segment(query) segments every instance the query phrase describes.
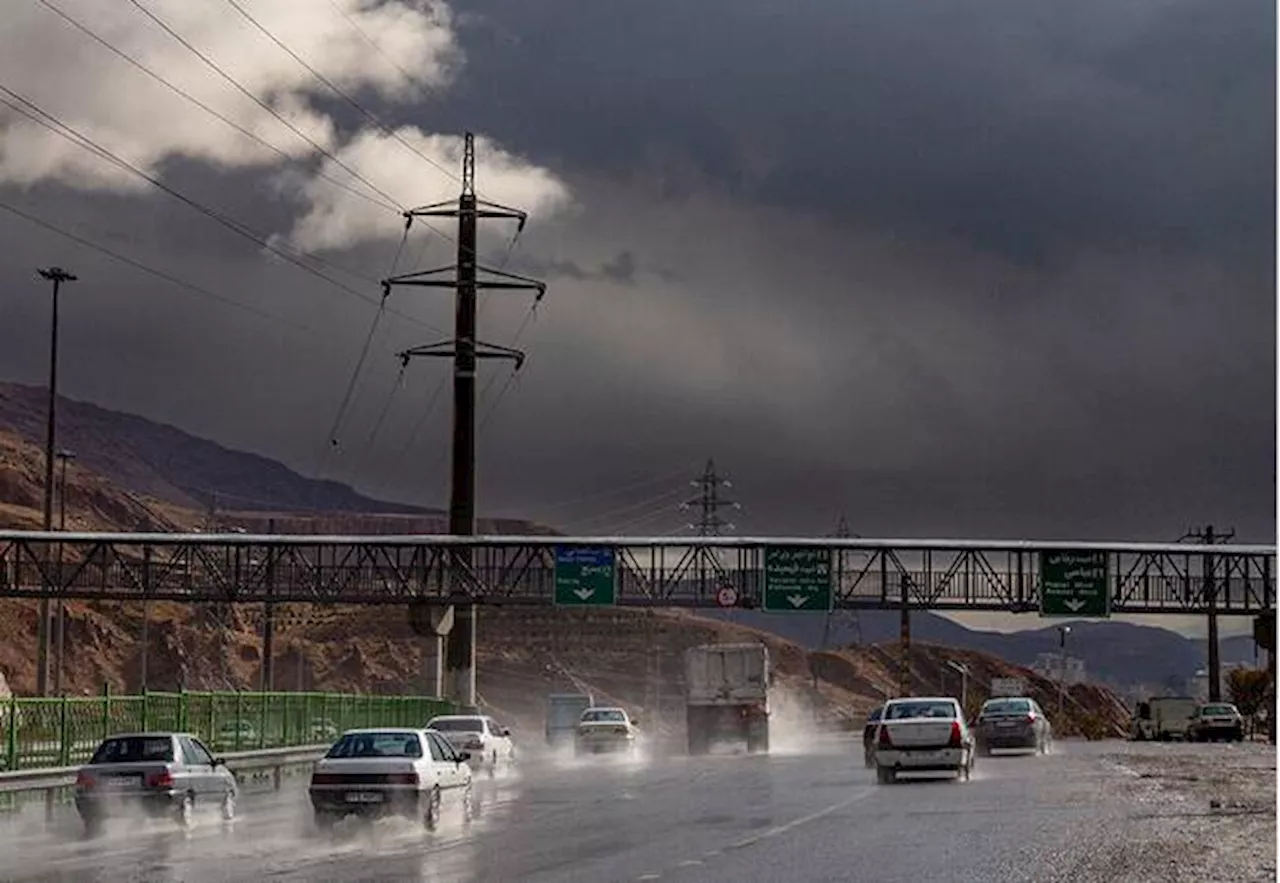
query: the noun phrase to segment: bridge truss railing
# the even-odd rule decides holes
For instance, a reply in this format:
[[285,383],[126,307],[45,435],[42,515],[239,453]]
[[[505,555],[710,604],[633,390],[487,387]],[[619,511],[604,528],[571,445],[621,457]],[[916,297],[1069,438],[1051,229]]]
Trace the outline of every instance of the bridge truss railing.
[[[1275,547],[1006,541],[749,538],[712,538],[700,541],[641,538],[382,536],[366,537],[53,533],[0,531],[0,596],[96,599],[120,601],[169,600],[202,603],[304,602],[365,604],[452,603],[469,600],[484,604],[548,604],[554,595],[556,546],[594,546],[614,549],[618,605],[711,607],[720,588],[732,585],[742,606],[760,605],[765,549],[769,545],[814,546],[830,550],[836,608],[881,608],[901,606],[904,590],[909,607],[1023,612],[1039,609],[1039,552],[1050,549],[1088,549],[1107,553],[1112,613],[1189,613],[1254,614],[1275,609]],[[461,547],[470,547],[470,564],[462,564],[454,553]]]

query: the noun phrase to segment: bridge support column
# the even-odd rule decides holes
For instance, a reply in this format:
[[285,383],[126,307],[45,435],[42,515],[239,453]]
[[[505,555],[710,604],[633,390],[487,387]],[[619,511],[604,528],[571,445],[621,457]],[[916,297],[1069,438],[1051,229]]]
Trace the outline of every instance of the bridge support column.
[[454,612],[455,626],[449,633],[445,661],[446,697],[458,703],[463,714],[476,708],[476,642],[477,608],[475,604],[449,608]]

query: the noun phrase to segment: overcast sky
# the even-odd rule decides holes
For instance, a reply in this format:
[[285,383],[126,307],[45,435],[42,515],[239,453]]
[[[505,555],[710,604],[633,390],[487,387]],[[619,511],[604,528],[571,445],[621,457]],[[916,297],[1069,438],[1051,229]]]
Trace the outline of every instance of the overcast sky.
[[288,248],[316,252],[328,263],[311,265],[351,291],[285,263],[182,203],[0,105],[0,200],[260,313],[150,278],[0,210],[0,377],[43,383],[48,297],[33,268],[57,262],[81,275],[64,299],[64,392],[160,420],[401,501],[445,502],[450,401],[441,360],[412,362],[393,398],[399,348],[439,340],[453,319],[447,293],[397,288],[330,455],[325,444],[397,250],[399,272],[450,263],[452,245],[418,225],[398,251],[403,223],[383,201],[412,206],[455,196],[459,130],[478,133],[480,195],[530,210],[531,224],[508,257],[509,229],[493,223],[483,241],[487,262],[546,279],[551,289],[532,320],[525,293],[485,295],[480,336],[530,354],[516,383],[504,362],[483,366],[479,510],[540,519],[579,532],[675,532],[692,516],[675,508],[708,457],[731,477],[740,534],[827,533],[842,512],[860,535],[1174,540],[1192,523],[1235,528],[1243,541],[1275,538],[1274,5],[1260,1],[869,3],[656,0],[642,5],[476,0],[450,3],[236,0],[267,29],[396,134],[389,138],[222,0],[138,0],[296,128],[290,132],[129,3],[48,0],[110,43],[276,148],[272,151],[165,89],[37,2],[15,4],[0,35],[0,83],[167,185]]

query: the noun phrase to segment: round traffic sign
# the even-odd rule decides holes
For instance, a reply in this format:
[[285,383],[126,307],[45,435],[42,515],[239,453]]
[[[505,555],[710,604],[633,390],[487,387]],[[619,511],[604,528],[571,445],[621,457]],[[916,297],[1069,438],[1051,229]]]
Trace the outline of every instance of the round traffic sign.
[[724,586],[717,591],[717,602],[722,607],[733,607],[737,602],[737,592],[732,586]]

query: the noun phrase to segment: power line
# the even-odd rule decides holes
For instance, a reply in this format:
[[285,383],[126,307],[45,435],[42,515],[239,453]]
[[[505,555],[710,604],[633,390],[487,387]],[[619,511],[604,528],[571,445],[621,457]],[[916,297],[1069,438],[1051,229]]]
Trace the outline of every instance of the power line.
[[[43,6],[123,60],[173,92],[241,134],[266,148],[291,163],[298,163],[298,159],[222,114],[109,42],[81,22],[47,0],[38,0]],[[392,212],[400,212],[399,206],[360,191],[318,169],[314,174],[333,185],[353,195]]]
[[232,299],[121,254],[6,203],[0,201],[0,208],[31,223],[127,265],[202,296],[218,301],[261,317],[314,335],[314,329]]
[[278,120],[322,155],[346,171],[399,210],[404,208],[395,198],[386,193],[312,139],[283,117],[275,110],[232,77],[191,43],[179,34],[138,0],[128,0],[133,5],[231,85]]
[[[380,321],[385,313],[386,302],[391,292],[390,286],[384,286],[379,308],[372,321],[358,359],[349,380],[342,400],[327,437],[323,454],[317,470],[317,477],[322,478],[327,467],[330,454],[339,446],[338,432],[342,421],[345,417]],[[406,223],[402,233],[402,237],[393,257],[390,276],[394,274],[407,240],[410,224]]]
[[256,19],[235,0],[225,1],[254,27],[307,71],[317,80],[346,102],[384,133],[455,182],[461,182],[457,175],[433,160],[408,142],[394,130],[381,121],[378,117],[333,83],[308,63]]
[[[285,249],[273,244],[266,238],[239,222],[210,208],[167,185],[98,144],[18,93],[0,84],[0,91],[27,106],[46,119],[42,119],[31,112],[3,98],[0,102],[37,124],[126,171],[138,177],[242,237],[340,290],[373,305],[380,305],[372,297],[308,265]],[[319,257],[302,252],[298,253],[320,264],[357,276],[362,274],[333,265]],[[411,321],[433,330],[438,330],[429,324],[405,314],[397,314]]]

